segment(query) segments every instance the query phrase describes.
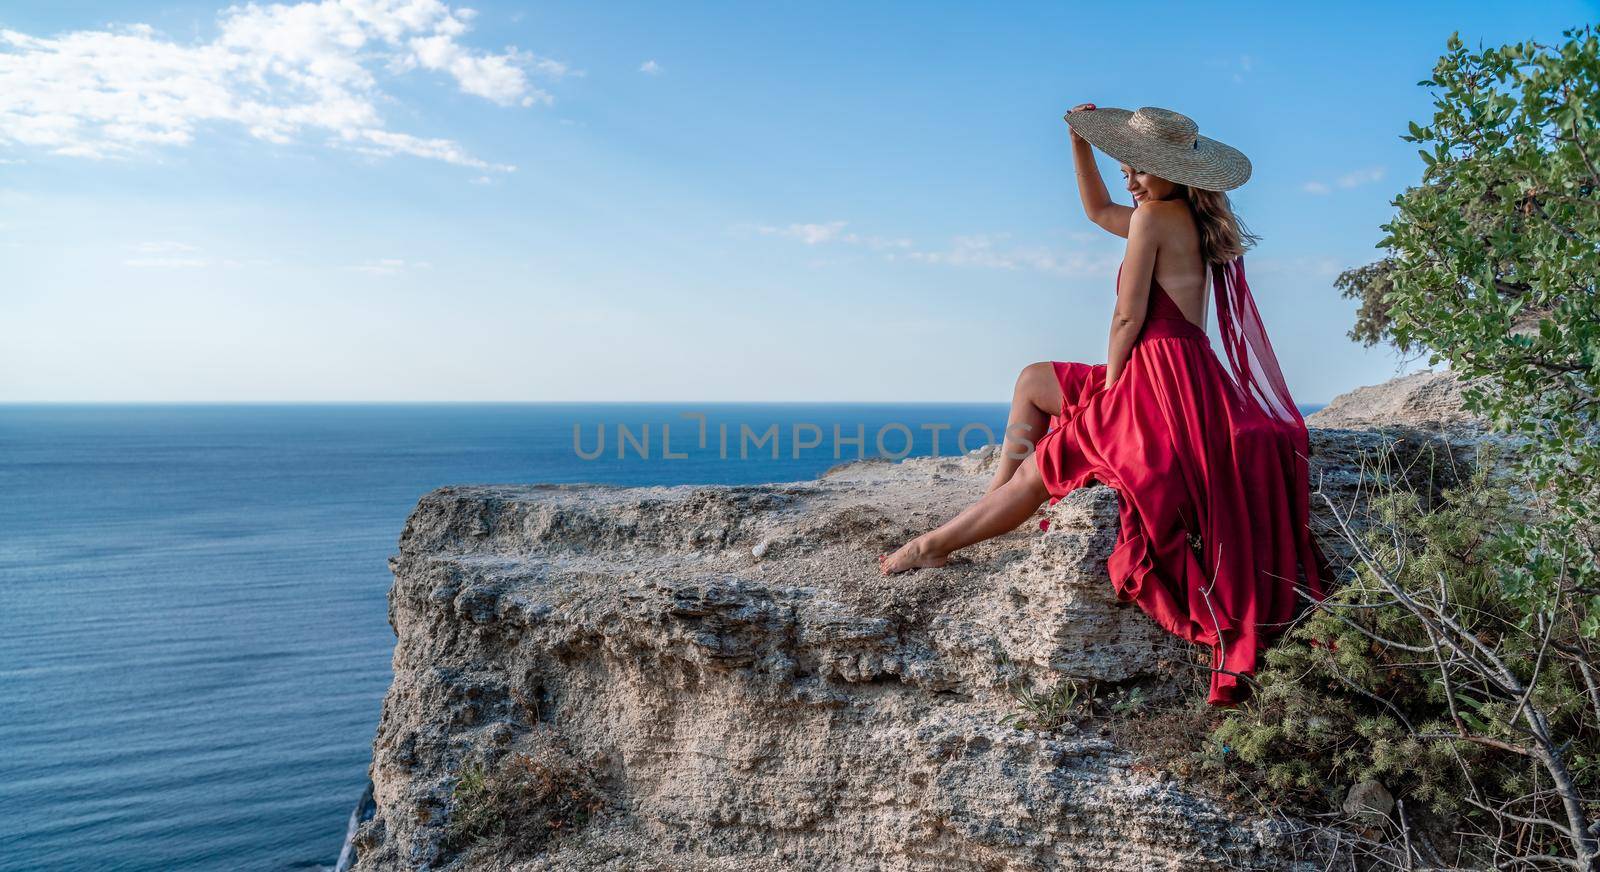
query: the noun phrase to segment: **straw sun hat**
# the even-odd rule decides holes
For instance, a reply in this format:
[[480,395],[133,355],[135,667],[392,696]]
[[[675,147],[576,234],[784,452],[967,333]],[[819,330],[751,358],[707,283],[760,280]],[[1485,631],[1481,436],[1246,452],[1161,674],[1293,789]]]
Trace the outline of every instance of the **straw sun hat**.
[[1109,155],[1137,169],[1174,182],[1205,190],[1226,191],[1243,185],[1251,175],[1251,162],[1242,152],[1221,142],[1198,134],[1198,127],[1193,120],[1179,113],[1156,107],[1144,107],[1131,112],[1123,108],[1096,108],[1067,113],[1064,118],[1079,136]]

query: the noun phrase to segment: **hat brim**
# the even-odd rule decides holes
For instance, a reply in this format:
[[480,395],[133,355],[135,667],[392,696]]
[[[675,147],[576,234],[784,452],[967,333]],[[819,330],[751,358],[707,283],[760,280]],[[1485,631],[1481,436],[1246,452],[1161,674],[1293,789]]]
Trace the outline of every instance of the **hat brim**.
[[1243,185],[1251,176],[1252,168],[1250,161],[1241,151],[1209,137],[1197,136],[1194,148],[1190,149],[1169,145],[1140,134],[1127,124],[1134,112],[1125,109],[1105,107],[1068,113],[1065,118],[1070,127],[1084,139],[1107,154],[1139,170],[1175,182],[1206,190],[1227,191]]

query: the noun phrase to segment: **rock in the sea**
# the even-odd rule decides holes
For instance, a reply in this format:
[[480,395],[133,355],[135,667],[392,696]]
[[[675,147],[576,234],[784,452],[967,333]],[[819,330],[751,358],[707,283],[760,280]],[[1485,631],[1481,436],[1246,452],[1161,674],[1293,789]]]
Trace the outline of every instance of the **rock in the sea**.
[[[1118,533],[1117,495],[1102,484],[1080,489],[1047,510],[1049,532],[1033,524],[965,550],[946,568],[882,578],[875,556],[942,521],[984,493],[992,455],[851,463],[805,483],[707,487],[499,486],[442,488],[420,500],[393,557],[389,618],[398,638],[370,771],[378,811],[356,834],[359,872],[410,869],[613,870],[1100,870],[1323,869],[1286,818],[1234,812],[1198,789],[1146,768],[1099,730],[1035,732],[1000,723],[1016,709],[1015,685],[1047,690],[1064,678],[1136,685],[1148,693],[1194,688],[1189,648],[1112,594],[1104,564]],[[1357,498],[1356,456],[1395,435],[1393,431],[1312,429],[1312,483],[1335,502]],[[1406,431],[1405,453],[1435,447],[1452,463],[1470,458],[1474,441]],[[1314,529],[1333,558],[1342,556],[1323,503],[1315,503]],[[507,827],[518,836],[476,844],[464,836]]]

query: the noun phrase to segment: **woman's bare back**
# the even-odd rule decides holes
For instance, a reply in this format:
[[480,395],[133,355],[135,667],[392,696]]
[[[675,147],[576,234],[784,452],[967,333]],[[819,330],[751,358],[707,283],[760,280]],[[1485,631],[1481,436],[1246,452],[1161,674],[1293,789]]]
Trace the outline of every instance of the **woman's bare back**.
[[1191,210],[1184,201],[1151,201],[1139,207],[1158,209],[1163,219],[1159,223],[1160,235],[1153,273],[1154,279],[1191,322],[1206,329],[1207,271],[1204,267],[1199,230]]

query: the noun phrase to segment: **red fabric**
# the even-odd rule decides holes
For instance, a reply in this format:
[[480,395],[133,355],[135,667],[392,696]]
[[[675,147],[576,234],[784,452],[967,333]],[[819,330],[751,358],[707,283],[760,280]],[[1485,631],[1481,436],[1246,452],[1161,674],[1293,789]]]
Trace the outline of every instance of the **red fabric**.
[[1192,323],[1153,278],[1146,317],[1115,385],[1104,387],[1106,364],[1053,363],[1064,394],[1061,412],[1036,447],[1035,459],[1053,502],[1095,479],[1119,491],[1122,528],[1107,565],[1117,598],[1134,601],[1170,633],[1213,649],[1209,703],[1228,706],[1242,698],[1245,689],[1234,673],[1254,675],[1259,647],[1281,632],[1303,606],[1294,585],[1319,600],[1329,577],[1328,564],[1309,529],[1308,439],[1304,422],[1288,393],[1247,286],[1241,257],[1212,271],[1219,329],[1233,370],[1225,369],[1203,329]]

